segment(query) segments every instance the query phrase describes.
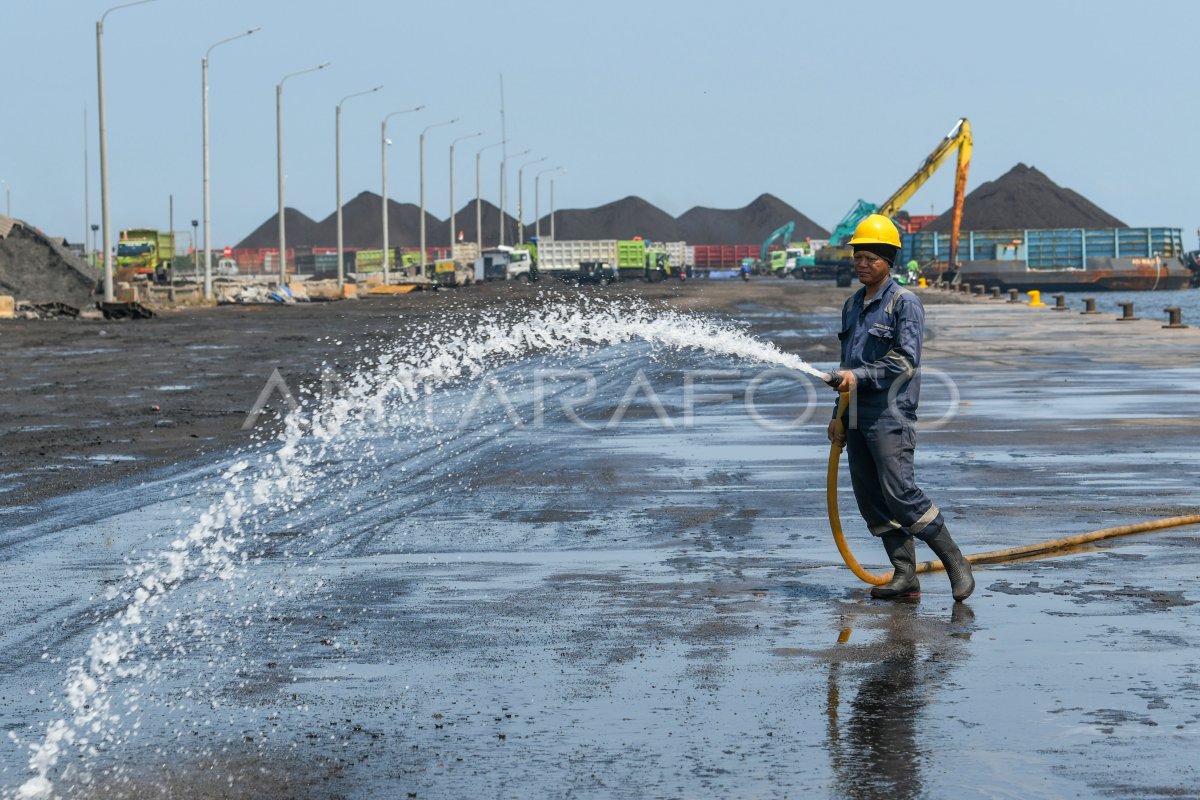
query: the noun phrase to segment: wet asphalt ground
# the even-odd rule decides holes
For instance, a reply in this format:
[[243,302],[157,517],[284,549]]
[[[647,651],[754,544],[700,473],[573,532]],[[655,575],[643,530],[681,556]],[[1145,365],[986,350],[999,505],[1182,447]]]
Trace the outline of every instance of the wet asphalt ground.
[[[373,442],[372,469],[358,477],[359,461],[320,465],[330,489],[309,507],[278,514],[273,536],[231,581],[195,580],[166,601],[193,630],[186,649],[143,646],[154,673],[127,680],[121,745],[63,760],[55,787],[69,797],[374,797],[1200,797],[1199,549],[1195,527],[1115,540],[1071,555],[979,569],[977,594],[956,607],[943,574],[925,575],[919,604],[874,603],[837,557],[825,515],[825,428],[833,393],[781,376],[698,353],[656,355],[640,344],[592,351],[569,365],[597,377],[595,398],[573,402],[574,421],[551,403],[539,424],[530,410],[531,374],[554,363],[522,361],[495,371],[523,424],[491,402],[468,427]],[[949,377],[925,382],[923,417],[951,419],[919,434],[918,479],[943,509],[964,551],[992,550],[1109,526],[1196,511],[1200,504],[1197,402],[1200,391],[1200,333],[981,301],[940,306],[930,295],[926,364]],[[7,598],[0,628],[0,725],[22,741],[37,741],[56,710],[68,661],[82,654],[130,565],[160,548],[205,506],[229,457],[215,452],[89,489],[47,497],[10,514],[0,542],[0,584]],[[748,296],[732,309],[757,334],[823,367],[834,359],[835,306],[814,302],[802,313]],[[882,567],[882,550],[857,522],[843,464],[841,513],[859,560]],[[1,785],[14,788],[27,777],[23,747],[0,746]],[[439,395],[434,414],[461,416],[478,386],[465,385]],[[581,396],[565,382],[551,398]]]

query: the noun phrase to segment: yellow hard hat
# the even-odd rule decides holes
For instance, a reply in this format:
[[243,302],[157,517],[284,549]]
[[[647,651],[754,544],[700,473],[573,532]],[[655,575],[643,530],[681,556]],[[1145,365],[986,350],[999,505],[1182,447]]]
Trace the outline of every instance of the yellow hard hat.
[[901,243],[898,230],[892,221],[886,216],[879,214],[871,214],[858,224],[849,245],[870,244],[883,244],[901,248]]

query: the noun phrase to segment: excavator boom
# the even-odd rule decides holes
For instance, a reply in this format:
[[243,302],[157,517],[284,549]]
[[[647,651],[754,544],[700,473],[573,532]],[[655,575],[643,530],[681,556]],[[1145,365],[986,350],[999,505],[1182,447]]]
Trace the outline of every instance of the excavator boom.
[[965,188],[973,144],[973,138],[970,124],[967,118],[960,118],[954,127],[930,154],[912,176],[890,197],[878,208],[878,213],[891,217],[895,215],[953,152],[957,150],[957,162],[949,258],[950,269],[956,269]]

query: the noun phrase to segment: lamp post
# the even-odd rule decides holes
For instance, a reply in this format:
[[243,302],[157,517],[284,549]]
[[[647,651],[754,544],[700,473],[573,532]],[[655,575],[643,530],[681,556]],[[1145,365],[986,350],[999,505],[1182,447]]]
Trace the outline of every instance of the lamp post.
[[338,103],[335,110],[335,158],[336,192],[337,264],[337,283],[340,291],[344,285],[343,214],[341,196],[340,130],[341,110],[343,104],[349,99],[374,93],[382,89],[382,85],[367,90],[353,93],[342,98]]
[[504,217],[505,199],[505,173],[507,161],[512,159],[521,157],[530,153],[530,148],[521,152],[506,156],[501,160],[500,171],[500,202],[499,243],[502,247],[504,243],[504,231],[505,221]]
[[381,186],[382,208],[382,261],[383,285],[389,284],[389,222],[387,184],[387,147],[391,144],[387,136],[387,121],[394,116],[421,111],[424,107],[423,105],[414,108],[391,112],[383,118],[381,125]]
[[481,136],[483,131],[460,137],[452,141],[449,150],[449,195],[450,215],[449,219],[450,225],[450,247],[451,259],[455,258],[456,231],[454,192],[454,151],[457,143]]
[[193,228],[193,259],[194,275],[199,276],[199,256],[198,249],[194,248],[197,241],[197,236],[199,221],[195,219],[190,221]]
[[477,247],[481,255],[483,250],[482,227],[481,190],[481,154],[487,150],[505,145],[507,141],[501,141],[481,148],[476,155],[476,211],[477,233]]
[[93,223],[90,225],[91,233],[91,242],[89,250],[90,252],[90,262],[93,268],[96,266],[95,250],[96,246],[96,238],[100,225]]
[[541,238],[540,229],[540,177],[545,174],[557,173],[564,169],[561,165],[541,171],[535,175],[535,235],[540,242]]
[[550,179],[550,216],[551,236],[551,240],[555,240],[555,211],[554,188],[554,179]]
[[527,162],[520,167],[518,173],[518,244],[524,243],[523,216],[523,172],[526,167],[545,161],[548,157],[543,157]]
[[113,265],[111,243],[110,207],[108,193],[107,162],[107,148],[105,114],[102,43],[104,19],[115,10],[151,2],[155,0],[136,0],[109,8],[96,23],[98,103],[100,154],[102,216],[104,259],[104,298],[106,303],[114,301],[113,286]]
[[327,62],[314,67],[287,74],[278,83],[276,87],[277,159],[277,184],[278,206],[277,218],[278,224],[279,256],[279,282],[281,287],[287,285],[286,273],[287,269],[286,248],[284,182],[282,151],[282,98],[283,86],[287,79],[300,75],[321,70],[329,66],[331,62]]
[[430,125],[423,129],[419,138],[419,205],[420,254],[419,259],[421,274],[425,275],[426,259],[426,231],[425,208],[424,151],[424,144],[426,133],[431,129],[450,125],[458,122],[458,117],[448,121]]
[[203,183],[204,255],[204,296],[206,300],[212,300],[211,226],[210,163],[209,128],[208,97],[208,69],[210,53],[216,48],[234,40],[246,37],[262,29],[255,28],[219,41],[209,47],[202,59],[202,119]]

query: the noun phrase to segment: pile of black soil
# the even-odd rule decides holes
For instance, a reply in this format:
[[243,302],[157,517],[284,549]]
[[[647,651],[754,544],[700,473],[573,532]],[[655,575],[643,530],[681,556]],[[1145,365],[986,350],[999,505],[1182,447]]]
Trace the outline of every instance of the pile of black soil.
[[[1042,229],[1053,228],[1125,228],[1125,224],[1076,192],[1058,185],[1034,167],[1019,163],[1000,178],[981,184],[964,198],[962,230]],[[923,230],[949,233],[952,225],[952,210],[943,214]]]
[[99,273],[57,241],[53,240],[31,226],[12,218],[0,216],[0,295],[13,296],[16,300],[37,303],[61,303],[78,310],[91,307]]

